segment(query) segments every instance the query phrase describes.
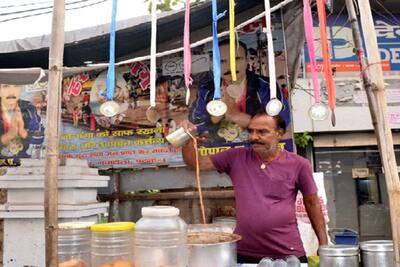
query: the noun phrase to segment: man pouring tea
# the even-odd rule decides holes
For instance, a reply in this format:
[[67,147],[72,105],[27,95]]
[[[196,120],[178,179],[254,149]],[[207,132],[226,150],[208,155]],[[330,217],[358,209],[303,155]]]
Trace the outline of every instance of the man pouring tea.
[[[249,103],[251,94],[243,90],[243,101],[237,101],[227,104],[228,110],[223,119],[230,119],[247,131],[247,146],[239,148],[232,148],[214,155],[203,156],[199,155],[199,166],[201,171],[209,171],[214,170],[229,175],[234,188],[237,223],[235,233],[241,235],[243,239],[238,242],[237,250],[239,263],[259,263],[263,257],[268,257],[274,259],[285,259],[291,255],[298,257],[301,262],[307,262],[306,254],[299,233],[295,212],[295,203],[298,190],[302,193],[306,210],[320,245],[326,245],[328,241],[325,227],[325,223],[310,163],[305,159],[283,148],[280,144],[283,139],[288,125],[288,110],[287,103],[283,101],[286,108],[278,116],[270,116],[265,111],[265,100],[269,99],[269,95],[264,98],[257,98],[257,105]],[[268,92],[269,87],[268,78],[249,72],[242,77],[251,77],[251,87],[248,82],[243,88],[252,88],[252,92]],[[190,133],[196,131],[201,134],[207,127],[204,121],[216,121],[208,118],[200,121],[190,116],[191,121],[183,121],[180,126]],[[185,163],[192,168],[196,167],[195,149],[192,140],[183,146],[182,152]],[[220,47],[222,63],[225,55],[228,62],[227,44]],[[203,105],[196,105],[197,111],[206,104],[206,96],[196,102]],[[227,88],[233,82],[222,77]],[[242,45],[239,50],[239,56],[246,55]],[[258,110],[247,111],[257,106]],[[205,138],[199,137],[199,143]],[[239,108],[245,103],[245,108]],[[240,86],[241,82],[235,81]]]

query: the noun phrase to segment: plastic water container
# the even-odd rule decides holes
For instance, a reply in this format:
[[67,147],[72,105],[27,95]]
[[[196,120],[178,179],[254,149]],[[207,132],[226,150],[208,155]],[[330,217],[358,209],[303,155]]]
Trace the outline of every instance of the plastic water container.
[[90,247],[91,237],[90,226],[94,224],[94,222],[73,222],[69,223],[59,223],[58,244],[58,252],[59,266],[87,267],[91,266],[91,252]]
[[133,267],[133,235],[134,223],[130,222],[113,222],[115,223],[97,224],[91,226],[92,236],[92,249],[91,253],[92,267]]
[[150,207],[142,207],[142,218],[136,223],[134,252],[135,258],[135,267],[154,267],[163,266],[186,267],[188,262],[188,254],[186,241],[187,231],[187,225],[179,216],[179,209],[171,206],[154,206]]
[[356,231],[349,229],[332,229],[331,232],[334,236],[334,238],[335,244],[340,245],[358,245],[358,234]]

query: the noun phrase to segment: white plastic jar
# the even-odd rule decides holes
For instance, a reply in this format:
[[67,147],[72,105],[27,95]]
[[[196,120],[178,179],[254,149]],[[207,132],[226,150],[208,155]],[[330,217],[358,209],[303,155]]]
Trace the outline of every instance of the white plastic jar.
[[186,237],[187,239],[187,225],[179,216],[179,209],[171,206],[154,206],[150,207],[142,207],[142,217],[136,224],[134,236],[135,244],[134,243],[135,267],[154,267],[163,266],[186,267],[188,263],[188,255]]
[[91,257],[90,253],[91,249],[91,237],[90,226],[94,224],[94,222],[72,222],[68,223],[59,223],[58,242],[58,256],[59,266],[87,267],[91,266]]
[[91,226],[92,236],[92,249],[91,253],[92,267],[108,267],[112,266],[119,267],[133,267],[133,235],[134,223],[130,222],[116,222],[112,223],[98,224]]

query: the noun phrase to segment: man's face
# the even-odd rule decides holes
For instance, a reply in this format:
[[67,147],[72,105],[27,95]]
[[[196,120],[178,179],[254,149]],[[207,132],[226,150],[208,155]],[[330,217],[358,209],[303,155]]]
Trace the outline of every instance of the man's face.
[[35,94],[32,98],[32,103],[35,107],[38,110],[42,109],[44,107],[44,103],[43,98],[41,94]]
[[21,94],[21,87],[17,85],[6,85],[2,84],[0,87],[0,97],[3,105],[4,105],[7,107],[14,107],[16,106]]
[[[222,45],[220,48],[221,60],[221,75],[223,80],[230,84],[232,83],[232,78],[230,68],[230,51],[229,46],[227,43],[226,45]],[[246,57],[246,53],[245,49],[241,46],[238,47],[240,48],[236,50],[236,66],[237,82],[241,83],[246,76],[246,71],[248,62]]]
[[249,141],[254,150],[259,154],[264,155],[272,153],[278,148],[279,141],[281,140],[283,133],[282,131],[277,129],[276,120],[275,122],[274,118],[267,115],[260,115],[252,118],[248,127],[249,137]]

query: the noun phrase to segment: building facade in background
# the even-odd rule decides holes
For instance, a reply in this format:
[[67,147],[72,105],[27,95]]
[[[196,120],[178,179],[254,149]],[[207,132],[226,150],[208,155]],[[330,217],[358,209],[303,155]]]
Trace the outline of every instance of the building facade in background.
[[[293,108],[294,131],[298,133],[307,132],[312,133],[314,141],[308,154],[313,160],[315,172],[324,172],[330,222],[330,228],[341,228],[352,229],[359,232],[361,239],[390,238],[390,220],[388,199],[383,170],[373,129],[366,94],[360,79],[360,72],[358,60],[354,52],[354,46],[350,24],[345,15],[336,17],[333,13],[328,20],[328,31],[335,77],[337,107],[335,108],[336,126],[332,125],[331,118],[324,121],[312,121],[308,116],[304,116],[313,102],[313,92],[310,77],[310,67],[306,48],[305,50],[303,78],[299,79],[291,95]],[[400,15],[395,14],[374,15],[375,25],[385,78],[385,87],[387,99],[389,120],[393,133],[397,163],[400,165],[400,30],[399,22]],[[327,97],[323,82],[321,79],[322,101],[326,101]],[[314,37],[318,41],[319,32],[318,28],[314,28]],[[316,42],[317,54],[321,54],[318,42]]]

